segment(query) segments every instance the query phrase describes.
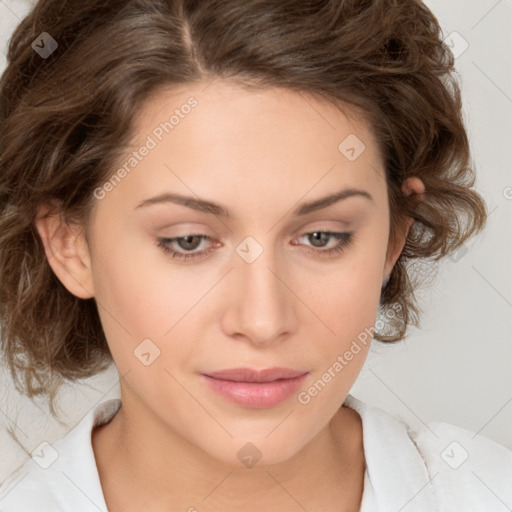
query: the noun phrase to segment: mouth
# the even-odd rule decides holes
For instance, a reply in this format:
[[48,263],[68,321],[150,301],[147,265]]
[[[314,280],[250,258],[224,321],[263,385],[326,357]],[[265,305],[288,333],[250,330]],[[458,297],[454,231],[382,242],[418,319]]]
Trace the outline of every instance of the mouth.
[[304,381],[309,372],[296,370],[288,368],[273,368],[261,370],[255,370],[248,368],[237,368],[200,375],[209,388],[226,399],[243,407],[252,408],[268,408],[273,407],[286,400],[296,393]]
[[276,367],[272,368],[259,370],[248,368],[236,368],[213,372],[203,374],[216,379],[237,382],[262,383],[271,382],[280,379],[289,379],[297,377],[309,372],[296,370],[289,368]]

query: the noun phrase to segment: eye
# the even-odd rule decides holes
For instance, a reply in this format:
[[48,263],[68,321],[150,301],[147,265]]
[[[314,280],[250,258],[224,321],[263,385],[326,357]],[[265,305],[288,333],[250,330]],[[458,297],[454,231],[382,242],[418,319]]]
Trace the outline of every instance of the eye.
[[162,249],[164,253],[169,254],[173,258],[186,261],[202,257],[206,255],[213,250],[212,248],[197,252],[187,253],[178,251],[172,248],[172,244],[176,244],[186,251],[197,249],[203,239],[212,240],[208,236],[200,234],[192,234],[181,237],[167,238],[157,238],[156,241],[157,245]]
[[[173,258],[184,261],[189,261],[203,258],[213,251],[213,247],[194,252],[190,252],[200,247],[203,240],[212,240],[207,235],[199,234],[190,234],[182,237],[166,238],[156,238],[156,245],[162,249],[164,253],[169,255]],[[307,237],[314,247],[313,252],[322,256],[332,256],[342,252],[352,242],[353,232],[348,232],[313,231],[304,234],[298,238]],[[328,244],[329,240],[337,240],[336,244],[328,249],[324,249]],[[292,245],[303,245],[293,241]]]
[[[341,252],[353,242],[353,232],[342,232],[320,231],[309,232],[302,235],[299,239],[307,236],[307,240],[311,242],[313,247],[319,250],[314,250],[314,252],[323,256],[332,256]],[[327,246],[330,240],[336,240],[337,242],[331,247],[327,249],[319,249]],[[298,245],[293,242],[295,246]]]

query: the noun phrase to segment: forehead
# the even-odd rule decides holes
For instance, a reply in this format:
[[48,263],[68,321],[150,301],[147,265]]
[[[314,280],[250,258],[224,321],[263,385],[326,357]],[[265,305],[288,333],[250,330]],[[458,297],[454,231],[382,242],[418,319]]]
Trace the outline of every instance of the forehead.
[[168,191],[191,194],[204,198],[256,206],[261,210],[261,200],[282,202],[285,195],[290,207],[304,197],[307,201],[344,187],[365,188],[378,200],[385,199],[385,180],[380,154],[370,127],[352,108],[343,104],[343,112],[333,104],[314,96],[281,88],[253,90],[225,81],[215,80],[210,83],[201,82],[159,91],[145,101],[134,120],[134,136],[131,150],[136,151],[145,146],[152,148],[135,163],[122,185],[110,195],[119,195],[121,189],[133,198],[131,205],[152,195]]
[[[211,82],[201,82],[181,85],[154,93],[144,102],[133,122],[138,142],[150,132],[158,138],[162,135],[169,142],[173,139],[205,142],[202,147],[212,146],[207,141],[234,143],[249,140],[254,146],[272,140],[272,150],[291,141],[307,142],[306,147],[296,148],[296,152],[313,146],[318,149],[321,141],[328,147],[337,149],[338,143],[351,134],[357,135],[366,146],[373,146],[375,141],[369,125],[363,115],[353,106],[340,101],[340,108],[317,95],[280,88],[251,89],[232,82],[218,79]],[[168,131],[163,126],[167,123],[173,126],[167,125]]]

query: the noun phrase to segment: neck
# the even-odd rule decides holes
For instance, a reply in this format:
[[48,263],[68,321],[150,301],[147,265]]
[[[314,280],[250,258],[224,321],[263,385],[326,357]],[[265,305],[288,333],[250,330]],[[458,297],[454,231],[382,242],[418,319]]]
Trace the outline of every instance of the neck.
[[93,430],[92,439],[100,479],[109,512],[140,510],[245,510],[301,510],[358,510],[363,490],[364,465],[361,420],[356,412],[346,407],[340,407],[327,425],[309,443],[287,460],[276,464],[247,467],[231,465],[218,460],[185,439],[149,411],[123,398],[122,406],[112,421]]

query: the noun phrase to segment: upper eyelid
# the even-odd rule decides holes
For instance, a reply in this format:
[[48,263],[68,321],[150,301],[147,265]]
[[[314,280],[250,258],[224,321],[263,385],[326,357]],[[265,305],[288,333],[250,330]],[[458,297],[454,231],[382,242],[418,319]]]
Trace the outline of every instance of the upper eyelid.
[[[331,234],[348,234],[352,231],[348,229],[344,230],[339,230],[331,228],[314,228],[310,229],[301,231],[293,236],[298,237],[318,232],[326,233]],[[193,236],[198,236],[206,239],[215,240],[215,238],[205,233],[191,231],[181,235],[169,236],[162,236],[158,238],[169,240],[174,240],[188,237]]]
[[[311,221],[310,224],[314,224],[312,228],[304,229],[296,228],[292,228],[293,236],[297,236],[318,231],[339,233],[352,231],[355,224],[354,221],[348,221],[329,219],[330,220]],[[183,234],[174,235],[170,236],[162,235],[161,238],[180,238],[190,236],[204,236],[213,239],[216,237],[208,235],[205,231],[212,231],[208,228],[198,227],[199,228],[191,227],[184,228]],[[158,229],[159,231],[177,226],[179,227],[179,223],[174,225],[166,225]],[[327,223],[335,222],[339,226],[331,227],[324,225]]]

